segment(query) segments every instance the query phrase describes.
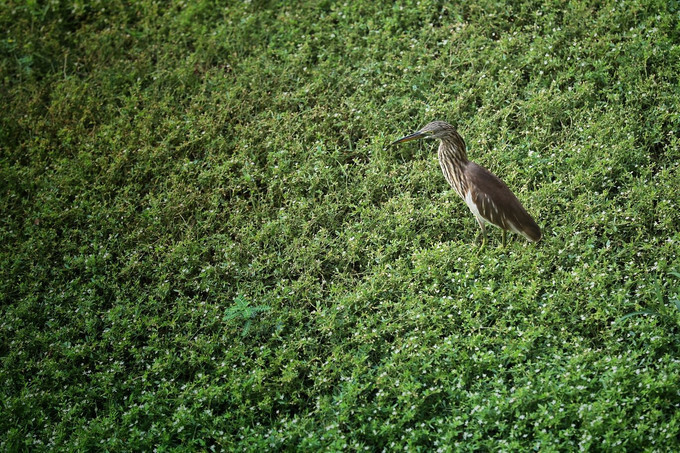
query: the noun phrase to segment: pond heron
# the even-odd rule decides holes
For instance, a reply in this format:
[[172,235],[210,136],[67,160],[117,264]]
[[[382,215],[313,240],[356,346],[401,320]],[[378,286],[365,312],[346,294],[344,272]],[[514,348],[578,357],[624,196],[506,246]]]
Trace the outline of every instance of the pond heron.
[[526,237],[529,241],[536,242],[541,239],[541,230],[513,193],[504,182],[484,167],[468,160],[465,143],[454,127],[443,121],[433,121],[418,131],[394,141],[391,145],[418,139],[439,139],[438,159],[445,178],[467,205],[475,216],[481,229],[483,249],[487,240],[485,223],[489,223],[502,229],[502,245],[506,245],[506,232],[511,231]]

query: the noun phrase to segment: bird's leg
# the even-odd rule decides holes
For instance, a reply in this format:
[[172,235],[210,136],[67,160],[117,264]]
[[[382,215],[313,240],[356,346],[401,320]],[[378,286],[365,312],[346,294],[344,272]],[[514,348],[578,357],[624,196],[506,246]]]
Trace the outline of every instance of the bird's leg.
[[484,249],[487,241],[487,236],[486,234],[484,222],[480,219],[479,218],[477,219],[481,229],[482,243],[480,249]]
[[475,241],[476,242],[480,242],[481,239],[480,249],[484,249],[486,244],[487,240],[486,234],[484,232],[480,231],[477,235]]
[[506,246],[506,238],[507,232],[504,228],[502,231],[502,247],[505,248]]

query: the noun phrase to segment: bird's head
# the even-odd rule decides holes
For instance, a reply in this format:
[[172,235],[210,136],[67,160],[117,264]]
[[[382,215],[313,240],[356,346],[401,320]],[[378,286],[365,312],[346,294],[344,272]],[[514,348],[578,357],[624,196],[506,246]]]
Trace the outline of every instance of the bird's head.
[[423,128],[416,132],[401,138],[389,144],[393,145],[412,140],[423,139],[443,139],[453,134],[457,134],[454,127],[443,121],[433,121],[424,126]]

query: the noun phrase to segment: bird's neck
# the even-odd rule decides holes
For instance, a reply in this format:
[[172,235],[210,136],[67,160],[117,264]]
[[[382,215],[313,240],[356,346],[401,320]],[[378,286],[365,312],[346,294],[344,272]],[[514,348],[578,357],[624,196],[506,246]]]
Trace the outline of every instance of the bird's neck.
[[462,139],[458,140],[444,140],[443,138],[438,150],[438,156],[439,162],[447,182],[455,189],[459,196],[464,198],[467,191],[467,181],[463,176],[465,168],[469,162],[466,152],[465,145]]
[[463,165],[468,163],[468,159],[466,151],[465,145],[460,142],[457,143],[453,142],[445,142],[443,139],[439,148],[439,152],[440,156],[443,153],[447,155],[451,159],[456,161]]

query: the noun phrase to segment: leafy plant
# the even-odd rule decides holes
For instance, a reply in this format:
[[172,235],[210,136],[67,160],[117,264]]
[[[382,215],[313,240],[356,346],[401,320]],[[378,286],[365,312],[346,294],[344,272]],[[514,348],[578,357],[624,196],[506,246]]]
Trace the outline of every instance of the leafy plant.
[[234,304],[226,309],[223,317],[223,321],[228,324],[236,322],[240,324],[242,337],[247,336],[253,321],[261,314],[270,311],[270,306],[262,305],[251,307],[245,297],[239,294],[234,300]]
[[[630,313],[618,319],[617,322],[620,322],[631,317],[642,315],[663,316],[669,319],[674,319],[673,315],[679,314],[673,310],[672,312],[668,312],[664,303],[663,288],[661,284],[657,281],[656,290],[657,308],[655,309],[643,310]],[[680,301],[677,296],[677,289],[676,292],[676,297],[670,299],[669,302],[680,312]],[[680,273],[672,271],[668,273],[680,279]]]
[[[677,65],[680,55],[677,2],[653,0],[553,1],[243,1],[25,2],[0,1],[0,93],[0,402],[0,451],[279,451],[619,450],[680,451],[680,357],[676,308],[680,211],[680,96]],[[436,118],[453,123],[466,141],[470,158],[494,171],[511,187],[544,231],[543,241],[532,246],[515,234],[507,247],[477,247],[475,219],[444,180],[432,142],[408,143],[396,149],[383,146]],[[656,313],[654,322],[631,312],[641,309]],[[489,245],[500,243],[500,232],[489,230]]]

